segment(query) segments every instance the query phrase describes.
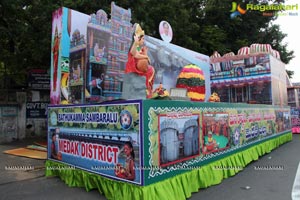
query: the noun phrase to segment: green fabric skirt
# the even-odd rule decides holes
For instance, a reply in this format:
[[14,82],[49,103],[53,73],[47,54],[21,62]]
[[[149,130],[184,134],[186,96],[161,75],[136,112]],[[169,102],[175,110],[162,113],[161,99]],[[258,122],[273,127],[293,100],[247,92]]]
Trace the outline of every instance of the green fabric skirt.
[[175,176],[162,181],[145,186],[141,186],[115,180],[113,180],[76,168],[71,168],[67,165],[49,160],[46,161],[46,176],[57,176],[66,183],[69,187],[84,187],[88,191],[96,189],[108,199],[114,199],[147,200],[158,199],[171,200],[178,199],[183,200],[190,197],[193,192],[197,192],[202,188],[206,188],[213,185],[220,184],[224,179],[234,175],[243,169],[247,165],[254,160],[258,160],[260,156],[270,152],[281,145],[292,140],[292,133],[288,132],[277,137],[271,138],[266,141],[225,157],[219,159],[200,167]]

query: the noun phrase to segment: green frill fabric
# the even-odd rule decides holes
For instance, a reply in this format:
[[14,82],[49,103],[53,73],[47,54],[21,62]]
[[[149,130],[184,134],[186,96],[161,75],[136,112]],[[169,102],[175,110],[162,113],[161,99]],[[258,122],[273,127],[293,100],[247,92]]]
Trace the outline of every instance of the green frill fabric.
[[204,86],[205,84],[205,80],[202,80],[198,78],[178,78],[177,81],[177,85],[181,84],[191,86]]
[[96,189],[108,199],[121,199],[140,200],[165,199],[163,200],[185,199],[191,197],[193,192],[198,192],[199,188],[204,188],[221,183],[223,179],[227,178],[234,175],[240,171],[251,162],[258,159],[261,156],[269,152],[283,144],[292,140],[292,133],[288,132],[277,137],[275,137],[244,150],[212,162],[200,167],[187,172],[159,182],[146,186],[141,186],[109,179],[80,169],[67,169],[68,165],[48,160],[46,162],[46,176],[59,176],[69,187],[84,187],[88,191],[94,189]]

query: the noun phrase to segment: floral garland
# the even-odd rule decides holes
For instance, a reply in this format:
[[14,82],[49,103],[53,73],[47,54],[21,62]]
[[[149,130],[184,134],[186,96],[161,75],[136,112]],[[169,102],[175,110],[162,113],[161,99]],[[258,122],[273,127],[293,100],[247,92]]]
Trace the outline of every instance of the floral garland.
[[203,72],[200,67],[199,67],[195,65],[192,64],[185,66],[180,73],[177,79],[177,82],[176,87],[179,88],[186,88],[188,91],[188,97],[195,101],[204,101],[205,97],[205,80]]

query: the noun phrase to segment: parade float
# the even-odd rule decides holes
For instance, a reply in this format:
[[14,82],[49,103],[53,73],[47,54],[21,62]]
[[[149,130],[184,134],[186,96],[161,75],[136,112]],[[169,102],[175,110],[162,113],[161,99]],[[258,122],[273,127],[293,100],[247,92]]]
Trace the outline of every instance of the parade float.
[[216,51],[211,57],[211,85],[212,91],[217,91],[223,102],[236,103],[264,104],[277,105],[287,105],[287,90],[285,66],[281,60],[278,51],[274,50],[269,44],[253,44],[248,47],[243,47],[238,51],[236,56],[232,51],[222,56]]
[[298,108],[292,107],[291,110],[291,119],[292,133],[299,134],[300,134],[300,108]]
[[[146,35],[139,25],[131,23],[131,10],[120,8],[112,2],[110,20],[102,9],[95,14],[87,15],[63,7],[53,13],[51,68],[51,104],[48,108],[48,159],[46,163],[46,176],[59,176],[68,185],[74,187],[84,187],[87,191],[96,189],[108,199],[186,199],[199,190],[219,183],[223,180],[241,171],[249,163],[292,139],[290,108],[284,105],[238,104],[224,103],[221,96],[211,90],[211,59],[207,56]],[[141,70],[133,68],[131,57],[137,58],[136,51],[145,52],[141,57],[150,60],[141,64]],[[147,49],[139,48],[143,40],[146,41]]]

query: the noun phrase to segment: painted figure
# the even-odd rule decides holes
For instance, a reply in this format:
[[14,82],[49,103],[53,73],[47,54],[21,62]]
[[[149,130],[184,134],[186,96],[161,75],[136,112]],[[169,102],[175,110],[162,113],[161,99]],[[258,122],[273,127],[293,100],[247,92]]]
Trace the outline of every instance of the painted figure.
[[160,33],[161,37],[164,41],[169,42],[172,40],[172,31],[169,23],[165,21],[162,21],[160,27],[161,25],[160,29]]
[[62,160],[62,156],[60,152],[57,149],[57,143],[56,139],[58,138],[56,138],[60,131],[59,128],[56,128],[55,132],[52,133],[51,140],[52,138],[51,147],[51,158],[59,160]]
[[119,162],[115,168],[115,175],[118,177],[133,181],[135,178],[135,171],[134,160],[135,156],[132,144],[130,141],[126,141],[123,148],[126,156],[126,158],[124,168]]
[[89,86],[96,87],[100,90],[100,94],[102,95],[102,89],[101,85],[104,80],[104,74],[102,73],[100,77],[95,79],[91,81],[90,80]]
[[126,73],[136,73],[141,76],[145,76],[146,78],[147,98],[153,97],[152,96],[152,94],[154,79],[155,70],[154,70],[153,66],[149,65],[150,63],[150,59],[147,54],[147,50],[148,50],[146,46],[144,46],[144,32],[141,28],[139,24],[137,24],[134,32],[132,45],[130,47],[128,55],[128,60],[126,64],[125,74]]
[[80,80],[81,73],[81,69],[79,64],[78,63],[77,67],[72,67],[73,73],[73,78],[75,82],[76,80],[76,82]]
[[58,63],[59,51],[60,37],[59,37],[57,28],[56,26],[55,31],[54,42],[52,50],[53,54],[53,70],[54,68],[53,75],[53,91],[56,91],[57,78],[58,68]]

